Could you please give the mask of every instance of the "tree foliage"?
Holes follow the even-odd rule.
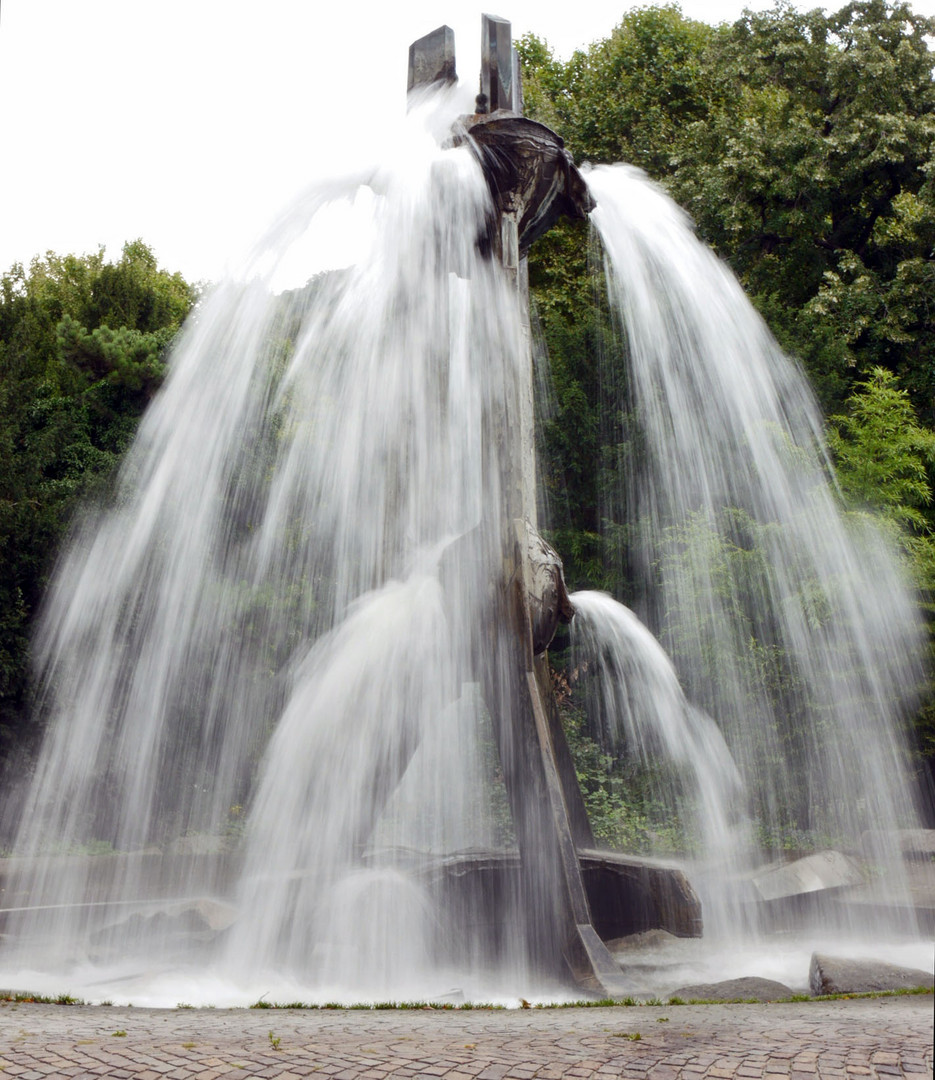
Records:
[[[907,2],[854,0],[835,13],[797,11],[785,2],[716,29],[683,17],[676,5],[641,8],[627,14],[608,38],[560,63],[543,41],[528,35],[520,43],[528,112],[557,128],[578,161],[638,163],[692,213],[701,235],[730,263],[783,346],[803,363],[828,413],[839,414],[886,371],[897,377],[908,406],[928,425],[935,419],[935,57],[925,38],[935,33],[935,21],[916,15]],[[556,417],[572,421],[546,445],[553,482],[580,475],[576,454],[586,444],[592,464],[608,451],[608,419],[596,411],[593,331],[587,339],[583,279],[587,242],[584,230],[566,229],[557,241],[550,236],[531,252],[531,286],[557,377]],[[576,522],[582,533],[598,532],[592,513],[599,500],[588,498],[593,511]]]
[[[578,163],[626,161],[641,167],[691,213],[701,237],[729,263],[783,347],[805,367],[827,416],[843,502],[850,512],[881,515],[907,559],[925,607],[935,583],[935,510],[931,501],[935,399],[935,53],[929,46],[935,23],[914,13],[909,2],[854,0],[835,12],[799,11],[786,2],[714,28],[686,19],[675,4],[629,11],[609,37],[561,62],[542,40],[528,35],[520,44],[527,112],[558,130]],[[560,241],[539,242],[531,251],[530,282],[555,376],[555,403],[541,453],[560,508],[555,539],[573,581],[596,580],[628,600],[627,580],[615,576],[614,565],[626,567],[627,525],[610,526],[601,504],[601,472],[625,470],[640,447],[627,444],[627,417],[607,415],[600,388],[609,370],[595,368],[606,330],[578,310],[584,289],[576,273],[588,261],[585,231],[567,230]],[[615,371],[618,400],[625,400],[623,372]],[[930,718],[919,739],[934,746]],[[573,491],[561,499],[562,483]]]
[[[585,52],[577,51],[565,65],[555,60],[547,45],[530,34],[521,39],[518,48],[523,66],[525,110],[563,135],[576,160],[597,163],[629,161],[657,177],[669,173],[677,162],[678,146],[686,126],[706,118],[713,74],[705,65],[705,46],[716,32],[708,25],[683,18],[676,6],[640,8],[629,13],[606,40],[595,43]]]
[[[561,133],[578,161],[631,161],[665,184],[694,217],[702,237],[729,261],[784,346],[803,360],[827,408],[836,408],[873,366],[896,371],[923,417],[935,418],[935,260],[935,57],[925,40],[935,32],[935,21],[913,14],[910,4],[855,0],[836,13],[800,12],[783,3],[764,13],[746,12],[736,23],[713,29],[682,17],[677,7],[645,8],[629,13],[608,39],[560,64],[540,40],[526,37],[521,48],[530,111]]]
[[[13,739],[26,712],[28,642],[33,616],[38,608],[51,564],[80,497],[101,490],[130,442],[139,417],[164,377],[166,349],[195,300],[194,290],[178,275],[160,269],[151,250],[140,241],[126,244],[118,261],[106,262],[103,251],[84,256],[48,254],[25,267],[16,263],[0,282],[0,562],[0,755]]]
[[[835,457],[838,480],[851,507],[870,509],[892,525],[895,539],[910,561],[911,569],[925,597],[931,596],[935,590],[935,528],[931,515],[933,493],[931,476],[935,461],[935,433],[921,424],[907,392],[901,388],[893,372],[877,367],[846,401],[846,412],[831,418],[829,441]]]

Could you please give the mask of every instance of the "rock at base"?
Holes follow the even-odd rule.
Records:
[[[148,939],[157,934],[166,940],[208,941],[226,930],[236,921],[237,911],[232,905],[209,898],[200,898],[191,900],[155,902],[103,927],[92,935],[92,941],[97,945],[120,944]]]
[[[710,1001],[745,1001],[770,1002],[791,997],[794,993],[791,988],[778,981],[757,977],[742,977],[711,983],[691,985],[679,988],[671,994],[669,998],[679,998],[685,1001],[697,1000]]]
[[[906,968],[881,961],[861,959],[848,959],[813,953],[809,973],[809,984],[811,993],[816,996],[833,994],[860,993],[915,989],[921,987],[933,988],[935,984],[932,973],[920,969]]]
[[[579,849],[578,854],[595,928],[606,942],[651,929],[662,929],[678,937],[692,938],[701,936],[703,929],[701,903],[684,872],[677,866],[653,859],[594,849]]]
[[[765,870],[753,876],[751,884],[761,900],[768,901],[822,891],[827,891],[860,884],[864,881],[860,868],[854,860],[840,852],[830,850],[815,853],[785,864]]]
[[[625,952],[632,952],[664,948],[682,940],[675,935],[665,930],[659,929],[650,929],[606,941],[607,947],[612,953]]]

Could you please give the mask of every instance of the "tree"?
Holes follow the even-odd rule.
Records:
[[[716,107],[685,134],[685,164],[671,180],[672,193],[694,216],[702,233],[730,262],[784,346],[803,360],[826,406],[837,407],[871,367],[884,366],[899,373],[918,408],[935,417],[935,382],[932,375],[935,217],[935,58],[925,39],[935,31],[935,20],[914,15],[908,3],[856,0],[832,15],[797,12],[784,3],[765,13],[748,13],[709,41],[705,63],[717,74]]]
[[[684,18],[676,7],[644,8],[627,14],[608,39],[560,64],[542,41],[527,36],[520,44],[529,113],[558,129],[578,161],[630,161],[660,181],[693,216],[701,234],[729,262],[784,347],[803,361],[826,409],[837,410],[859,380],[878,365],[896,372],[925,420],[935,419],[935,58],[928,45],[935,21],[914,14],[909,3],[855,0],[835,14],[796,11],[787,2],[714,29]]]
[[[529,114],[557,129],[578,161],[597,163],[625,161],[643,168],[656,178],[668,174],[678,162],[681,133],[688,124],[707,118],[713,86],[712,72],[705,68],[705,45],[716,32],[709,25],[684,18],[676,6],[640,8],[627,14],[606,40],[595,43],[585,52],[577,51],[565,66],[555,60],[546,43],[528,34],[517,44],[523,66],[525,107]]]
[[[842,493],[856,514],[871,512],[888,528],[895,546],[903,553],[930,627],[930,648],[935,658],[935,557],[935,526],[932,519],[932,473],[935,468],[935,433],[921,424],[909,397],[892,372],[878,366],[858,385],[845,404],[845,413],[832,417],[829,436]],[[913,722],[918,758],[927,773],[931,785],[935,786],[935,696],[931,691]]]
[[[103,251],[84,256],[48,254],[32,261],[28,271],[18,263],[0,279],[0,566],[0,757],[18,739],[27,713],[29,636],[33,617],[40,604],[47,575],[80,497],[102,490],[133,436],[140,415],[164,377],[167,348],[196,298],[194,291],[180,276],[160,269],[151,250],[139,240],[126,245],[118,262],[105,262]]]
[[[935,592],[935,534],[930,511],[933,497],[931,471],[935,465],[935,433],[921,425],[907,392],[899,386],[896,375],[878,366],[855,390],[846,402],[846,412],[832,417],[829,437],[841,490],[853,508],[870,508],[893,525],[898,543],[910,560],[915,580],[928,596]]]

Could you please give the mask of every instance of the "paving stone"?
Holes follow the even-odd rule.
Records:
[[[887,1051],[876,1051],[871,1056],[871,1061],[876,1065],[900,1065],[900,1055]]]
[[[599,1080],[756,1080],[860,1080],[864,1077],[912,1076],[917,1080],[932,1076],[931,996],[765,1005],[680,1006],[676,1023],[657,1024],[656,1019],[670,1014],[665,1007],[523,1011],[380,1012],[292,1011],[271,1018],[245,1010],[161,1010],[25,1005],[0,1015],[0,1065],[4,1076],[36,1077],[106,1076],[111,1080],[222,1080],[247,1076],[290,1080],[312,1076],[343,1080],[401,1080],[436,1077],[440,1080]],[[270,1029],[283,1041],[280,1050],[270,1049]],[[642,1039],[629,1041],[613,1035],[640,1031]],[[114,1030],[127,1030],[126,1037],[113,1038]]]

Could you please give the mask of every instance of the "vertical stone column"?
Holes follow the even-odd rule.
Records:
[[[518,68],[514,60],[511,36],[511,25],[509,21],[485,13],[482,17],[481,67],[480,93],[486,97],[489,111],[505,110],[515,111],[513,77]]]
[[[535,595],[537,523],[535,416],[527,261],[522,242],[522,226],[543,189],[540,182],[529,183],[536,167],[516,170],[515,182],[497,186],[499,258],[523,310],[521,354],[524,360],[517,390],[518,422],[513,429],[509,457],[513,474],[505,485],[508,494],[507,519],[513,523],[514,536],[504,538],[504,565],[507,574],[504,619],[512,634],[512,672],[505,675],[510,689],[500,685],[500,710],[510,718],[510,730],[498,725],[504,775],[515,820],[524,878],[530,890],[553,889],[552,905],[539,901],[538,916],[550,924],[542,930],[559,938],[555,943],[578,983],[605,995],[625,993],[623,975],[594,929],[575,842],[593,842],[578,784],[552,695],[547,657],[535,649],[530,598]],[[512,46],[509,22],[486,15],[482,16],[482,60],[481,93],[487,97],[491,116],[501,110],[518,117],[522,97],[518,60]],[[550,178],[545,195],[554,196],[555,181]]]
[[[439,83],[450,85],[457,81],[456,70],[454,32],[449,26],[443,25],[410,45],[409,53],[407,91]]]

